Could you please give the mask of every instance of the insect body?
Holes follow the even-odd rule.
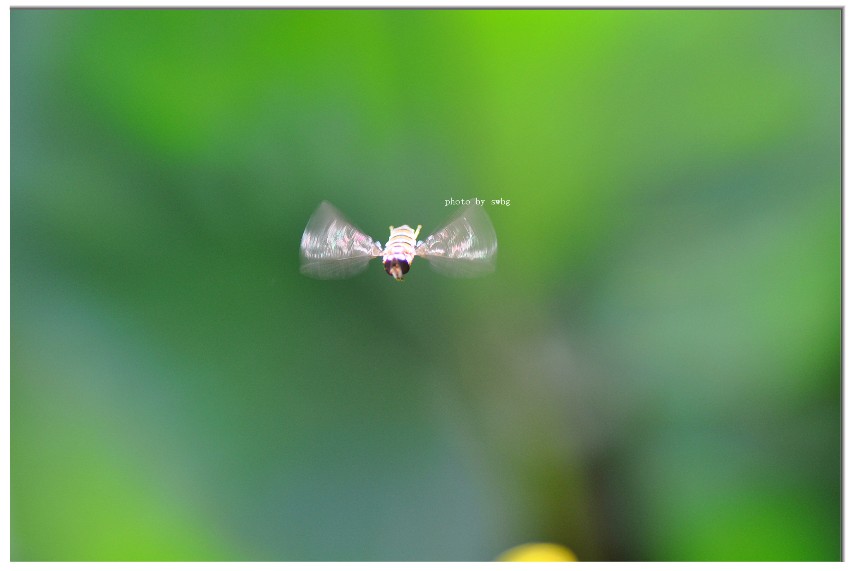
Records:
[[[390,235],[385,248],[351,223],[334,207],[326,201],[321,203],[308,222],[301,240],[301,271],[306,275],[320,279],[339,279],[349,277],[364,270],[372,258],[382,256],[385,271],[398,281],[402,281],[416,256],[427,259],[435,270],[451,277],[474,277],[494,270],[497,242],[495,232],[488,216],[480,206],[470,206],[462,209],[444,226],[421,241],[417,241],[422,225],[415,229],[406,225],[396,227],[390,226]]]
[[[416,253],[416,240],[421,230],[420,224],[415,231],[406,225],[395,228],[390,226],[390,235],[383,253],[383,261],[386,272],[399,281],[403,280],[403,275],[407,273],[414,258]]]

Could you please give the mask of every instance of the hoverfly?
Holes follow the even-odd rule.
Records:
[[[372,258],[382,257],[385,271],[397,281],[402,281],[416,256],[427,259],[436,271],[452,277],[475,277],[493,271],[497,246],[496,233],[483,207],[471,205],[459,210],[447,224],[421,241],[417,241],[422,225],[414,229],[406,225],[396,227],[390,226],[390,234],[385,247],[350,223],[343,214],[327,201],[323,201],[308,221],[300,244],[301,272],[310,277],[321,279],[340,279],[352,276],[364,270]]]

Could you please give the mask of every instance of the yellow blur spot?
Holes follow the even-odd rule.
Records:
[[[547,543],[528,543],[513,548],[503,553],[499,556],[498,561],[513,562],[574,562],[578,560],[575,554],[567,548],[557,544]]]

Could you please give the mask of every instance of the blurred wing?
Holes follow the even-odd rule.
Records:
[[[426,240],[417,246],[416,255],[426,258],[436,271],[452,277],[476,277],[495,270],[495,257],[497,249],[497,241],[495,231],[488,216],[482,207],[473,205],[460,210],[444,227],[430,235]]]
[[[300,249],[301,265],[301,272],[310,277],[321,279],[339,279],[349,277],[363,271],[371,258],[381,255],[380,245],[352,224],[333,206],[328,201],[323,201],[309,220],[302,237]]]

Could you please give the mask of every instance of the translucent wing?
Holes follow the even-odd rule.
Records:
[[[497,242],[495,231],[488,216],[482,207],[472,205],[461,210],[442,228],[432,234],[417,246],[416,255],[427,259],[436,271],[452,277],[475,277],[494,271]]]
[[[321,279],[339,279],[349,277],[363,271],[371,258],[381,255],[380,245],[352,224],[333,206],[324,200],[310,218],[303,234],[300,247],[301,272],[310,277]]]

